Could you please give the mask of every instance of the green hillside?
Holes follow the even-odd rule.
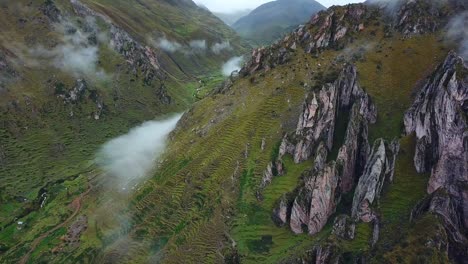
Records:
[[[0,155],[0,263],[21,263],[464,263],[465,230],[462,221],[446,221],[463,217],[464,199],[454,196],[454,192],[466,193],[466,182],[450,182],[429,196],[428,189],[434,177],[432,169],[418,173],[417,162],[438,162],[429,158],[439,151],[435,148],[424,155],[428,136],[446,131],[447,138],[466,138],[465,134],[445,128],[446,112],[451,114],[457,128],[467,129],[467,65],[451,51],[458,48],[458,43],[445,38],[450,25],[462,9],[457,0],[451,0],[435,6],[430,0],[402,1],[398,12],[389,14],[387,9],[365,4],[332,7],[273,45],[255,49],[241,71],[224,80],[217,73],[226,58],[245,52],[245,46],[227,29],[190,1],[128,1],[86,0],[88,6],[106,16],[96,20],[97,26],[110,31],[107,17],[145,46],[161,36],[175,43],[176,52],[155,48],[161,72],[148,72],[145,56],[133,73],[125,54],[140,54],[127,44],[121,53],[100,42],[98,68],[112,76],[104,79],[94,73],[85,78],[88,88],[77,102],[66,96],[81,84],[69,71],[45,64],[45,68],[21,67],[10,58],[11,70],[2,83],[7,84],[1,100]],[[109,176],[92,161],[100,145],[146,120],[186,111],[172,133],[166,150],[147,179],[127,193],[108,187]],[[21,30],[11,14],[13,5],[8,5],[0,19],[12,26],[1,29],[0,67],[4,56],[16,54],[12,39],[28,39],[32,34],[42,43],[64,40],[45,23],[27,23]],[[231,40],[232,48],[218,57],[209,53],[200,60],[180,51],[196,38],[220,44],[220,37]],[[322,209],[315,217],[326,220],[318,233],[309,234],[311,221],[298,227],[304,232],[295,232],[291,224],[301,200],[306,204],[305,214]],[[408,109],[419,110],[416,120],[429,126],[426,138],[408,130]],[[346,154],[356,151],[351,190],[345,191]],[[34,2],[31,7],[20,9],[30,18],[46,19]],[[320,164],[335,168],[336,187],[323,183],[328,178]],[[55,1],[64,15],[72,10],[68,2]],[[97,104],[107,105],[95,120]],[[306,145],[322,128],[324,132],[312,144]],[[446,101],[433,97],[433,91],[440,91]],[[422,100],[438,101],[438,110]],[[468,169],[454,157],[453,166]],[[77,25],[87,24],[81,17],[74,17]],[[44,190],[48,193],[45,206],[41,206]],[[331,213],[326,215],[324,204],[331,204]],[[383,153],[377,153],[374,142],[383,147]],[[366,198],[363,202],[357,200],[364,190]],[[378,117],[372,121],[372,110],[374,106]],[[332,203],[323,202],[331,192]],[[278,215],[285,208],[283,224]],[[362,155],[367,164],[358,164]],[[319,154],[322,145],[326,156]],[[389,149],[398,144],[399,150]]]
[[[83,181],[81,174],[95,170],[94,160],[97,149],[105,142],[146,121],[172,113],[181,113],[222,80],[221,67],[229,58],[245,53],[246,47],[233,31],[209,13],[199,8],[192,1],[82,1],[49,0],[45,1],[1,1],[0,6],[0,65],[0,229],[8,228],[15,229],[17,220],[24,217],[45,220],[46,226],[55,223],[67,215],[67,202],[53,209],[54,217],[37,216],[42,201],[41,195],[46,191],[52,200],[61,195],[59,190],[70,184],[74,186]],[[207,47],[188,53],[166,51],[157,45],[157,40],[163,37],[190,49],[190,41],[203,40]],[[26,236],[1,234],[0,252],[6,251],[4,246],[20,243]],[[210,49],[215,43],[230,42],[229,48],[215,53]],[[67,197],[71,198],[74,192],[69,192]]]

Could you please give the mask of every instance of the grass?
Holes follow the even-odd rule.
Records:
[[[166,263],[211,263],[223,261],[223,254],[237,252],[244,263],[273,263],[293,259],[319,243],[335,242],[340,252],[349,256],[358,256],[371,250],[369,244],[372,233],[372,225],[359,222],[355,239],[347,242],[331,236],[333,216],[322,232],[314,236],[294,235],[289,229],[275,226],[271,219],[272,209],[280,197],[296,188],[303,171],[313,165],[310,161],[295,165],[290,156],[284,158],[286,174],[275,178],[263,192],[264,200],[258,201],[256,196],[264,171],[276,154],[283,135],[294,130],[308,87],[320,87],[334,69],[333,61],[342,51],[326,50],[316,59],[298,49],[291,59],[292,63],[239,80],[224,94],[210,94],[210,90],[221,82],[218,62],[181,59],[174,55],[162,54],[161,62],[171,74],[166,84],[175,103],[169,106],[157,104],[154,95],[155,87],[147,87],[124,70],[118,72],[118,78],[106,82],[90,81],[90,85],[100,90],[109,109],[100,121],[91,121],[88,117],[94,106],[89,100],[83,104],[73,119],[62,102],[50,98],[50,87],[36,81],[52,69],[40,71],[24,70],[25,79],[16,86],[13,96],[32,95],[45,107],[37,120],[20,112],[0,111],[0,120],[14,120],[16,125],[6,122],[0,124],[0,137],[7,150],[7,165],[2,168],[2,199],[10,203],[0,206],[0,247],[12,247],[1,256],[1,260],[18,260],[28,249],[29,243],[71,214],[66,205],[86,188],[88,179],[84,173],[100,144],[141,122],[169,112],[180,111],[193,104],[175,132],[159,169],[131,198],[108,194],[100,196],[101,181],[96,180],[97,190],[86,199],[84,212],[89,215],[89,227],[83,235],[80,248],[54,257],[46,250],[55,245],[63,230],[57,232],[42,243],[33,256],[44,262],[98,262],[105,258],[117,258],[130,263],[155,262],[163,255]],[[357,63],[360,85],[373,97],[379,112],[378,123],[370,127],[370,141],[380,137],[388,139],[399,138],[402,133],[402,118],[405,110],[411,105],[413,88],[442,58],[446,51],[433,35],[404,39],[399,37],[383,38],[382,28],[376,27],[375,47],[368,50]],[[382,218],[381,239],[372,255],[378,261],[398,262],[403,254],[417,256],[423,250],[418,247],[405,247],[399,240],[411,245],[421,242],[417,234],[424,232],[408,222],[410,210],[425,194],[427,175],[416,174],[412,163],[414,140],[411,136],[401,140],[402,150],[398,158],[394,183],[386,187],[377,209]],[[133,4],[123,1],[96,0],[84,0],[91,6],[107,15],[141,41],[158,30],[165,32],[169,26],[175,29],[172,37],[179,41],[204,38],[214,42],[215,36],[203,32],[202,27],[210,28],[210,18],[205,24],[187,25],[188,19],[202,20],[203,13],[180,13],[167,3],[143,0]],[[124,60],[111,50],[103,48],[101,55],[102,67],[112,73]],[[347,119],[346,113],[340,113],[331,159],[335,156],[344,136]],[[35,200],[39,189],[45,186],[52,195],[45,208],[38,210]],[[74,84],[74,78],[58,73],[56,77],[68,89]],[[65,153],[53,156],[49,145],[55,143],[65,144]],[[436,220],[423,218],[420,223],[431,227],[432,234],[438,235]],[[20,231],[11,223],[17,215],[29,225]],[[356,47],[373,35],[366,30],[350,47]],[[25,37],[4,27],[1,32],[20,39]],[[14,202],[16,196],[26,197],[29,203]],[[124,205],[116,211],[110,208],[114,204]],[[23,215],[28,204],[35,209]],[[161,13],[168,13],[172,16],[167,21]],[[0,21],[12,25],[3,15]],[[13,98],[1,98],[4,103]],[[26,174],[33,180],[23,180]],[[173,65],[174,60],[180,61],[180,65]]]
[[[370,143],[376,139],[382,137],[388,140],[392,140],[401,136],[403,132],[403,119],[404,113],[410,106],[413,100],[412,96],[418,83],[424,80],[446,56],[448,50],[439,43],[435,35],[426,35],[405,39],[398,37],[388,39],[381,37],[376,49],[366,54],[365,60],[357,63],[360,84],[371,96],[377,106],[378,114],[378,119],[376,124],[370,127]]]

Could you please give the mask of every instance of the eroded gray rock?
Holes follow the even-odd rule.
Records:
[[[443,63],[434,73],[417,95],[413,105],[404,117],[407,134],[415,133],[417,138],[416,151],[414,159],[415,166],[418,172],[431,172],[427,190],[430,195],[415,207],[412,214],[412,218],[417,218],[426,212],[430,212],[440,216],[444,227],[449,235],[449,252],[451,257],[456,260],[468,259],[468,242],[467,238],[468,228],[468,100],[468,67],[462,58],[451,52]]]
[[[323,228],[327,222],[329,217],[335,212],[337,202],[339,201],[339,197],[336,191],[339,183],[339,175],[336,167],[336,163],[332,163],[325,166],[323,170],[317,172],[311,171],[307,172],[304,176],[304,187],[300,188],[297,196],[295,200],[291,211],[290,224],[291,229],[294,233],[298,234],[306,232],[311,235],[318,233]]]
[[[342,166],[341,192],[345,193],[349,192],[354,186],[357,177],[361,175],[365,166],[370,149],[368,141],[368,126],[367,122],[359,112],[360,106],[359,104],[355,104],[352,109],[349,122],[346,133],[344,145],[340,149],[336,162]]]
[[[360,178],[355,191],[352,208],[352,216],[354,219],[358,219],[365,222],[373,222],[377,217],[371,207],[376,204],[379,198],[385,182],[389,182],[393,177],[394,170],[392,165],[395,160],[399,150],[398,143],[387,144],[383,139],[380,139],[375,142],[371,153],[367,161],[363,174]]]
[[[336,217],[334,221],[332,233],[344,239],[351,240],[353,240],[355,236],[355,230],[356,226],[354,220],[350,217],[347,215],[341,215]]]

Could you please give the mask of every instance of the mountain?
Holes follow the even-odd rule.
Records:
[[[302,24],[310,20],[310,18],[318,12],[326,8],[314,0],[277,0],[262,5],[251,12],[247,15],[241,18],[236,22],[232,26],[240,35],[254,44],[259,45],[272,42],[280,38],[286,33],[294,29],[297,25]]]
[[[64,216],[66,208],[44,212],[47,216],[35,216],[40,207],[41,199],[54,199],[61,189],[79,180],[81,174],[93,170],[95,154],[102,144],[143,122],[167,114],[183,112],[213,85],[223,80],[221,73],[223,64],[232,57],[242,55],[248,49],[235,32],[210,13],[199,8],[191,1],[142,0],[138,1],[109,0],[73,0],[7,1],[0,2],[0,20],[3,25],[0,32],[0,230],[14,226],[16,219],[23,218],[49,217],[52,224]],[[0,242],[0,252],[5,252],[5,246],[19,243],[19,233],[11,237],[2,231]],[[48,224],[38,224],[37,228],[44,230]]]
[[[164,153],[156,160],[149,175],[122,190],[115,175],[138,171],[144,160],[133,152],[133,144],[110,150],[111,154],[126,161],[136,155],[137,160],[118,168],[117,173],[86,159],[88,167],[78,172],[71,162],[61,178],[51,172],[60,169],[62,159],[72,162],[92,153],[85,147],[102,142],[99,137],[114,138],[115,122],[120,121],[122,134],[149,115],[143,115],[152,105],[147,103],[137,112],[129,107],[104,113],[99,120],[93,120],[96,94],[90,91],[82,98],[83,82],[78,82],[71,91],[61,86],[57,86],[56,104],[49,103],[37,120],[55,120],[37,126],[25,117],[34,113],[33,104],[21,105],[15,101],[10,102],[1,119],[4,126],[21,117],[30,122],[19,123],[6,131],[2,130],[0,158],[2,183],[8,179],[1,192],[0,262],[5,263],[418,263],[464,263],[468,256],[467,222],[468,143],[468,59],[466,46],[468,35],[461,30],[468,16],[464,1],[401,0],[389,10],[388,5],[358,4],[332,7],[315,15],[309,22],[296,28],[274,44],[252,50],[241,70],[217,85],[209,84],[200,100],[192,101],[169,137]],[[26,76],[12,58],[22,58],[10,48],[0,55],[1,80],[4,94],[12,91],[19,79],[47,80],[49,71],[61,77],[53,68],[36,75]],[[134,85],[116,105],[129,105],[144,89]],[[57,109],[65,108],[89,114],[87,119],[65,119]],[[59,141],[62,134],[71,138],[63,146],[56,144],[45,150],[42,144],[49,137]],[[42,188],[29,197],[19,195],[25,184],[34,184]],[[50,184],[37,183],[33,168],[47,173],[45,180],[56,177]],[[152,136],[136,134],[142,145],[150,144]],[[70,156],[71,139],[79,141],[79,149]],[[26,5],[20,10],[28,10],[43,21],[42,14]],[[59,153],[49,160],[36,160],[47,153]],[[149,92],[137,99],[145,104]],[[112,67],[108,72],[116,75],[120,72]],[[131,84],[143,81],[141,74]],[[86,127],[94,128],[93,133],[86,134]],[[136,120],[128,125],[129,114]],[[110,110],[117,106],[106,101]],[[120,144],[123,138],[110,141]]]
[[[245,16],[252,12],[252,10],[250,9],[244,9],[246,10],[237,11],[232,13],[228,13],[214,12],[213,14],[219,18],[228,25],[230,26],[232,25],[240,19]]]

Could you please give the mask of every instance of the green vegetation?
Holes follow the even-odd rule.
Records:
[[[56,230],[38,244],[31,256],[37,262],[68,263],[83,263],[121,260],[129,263],[158,262],[163,256],[166,263],[221,263],[226,256],[239,256],[243,263],[273,263],[301,256],[315,245],[330,243],[348,260],[368,252],[377,262],[446,262],[446,256],[434,251],[425,251],[421,228],[427,226],[428,237],[445,241],[446,237],[436,218],[427,215],[415,223],[408,222],[411,209],[425,194],[428,175],[417,174],[413,165],[414,137],[402,137],[403,113],[411,104],[413,90],[443,57],[447,51],[433,34],[406,39],[400,36],[384,37],[384,28],[377,23],[357,35],[347,50],[325,50],[315,58],[298,48],[292,56],[290,63],[240,79],[225,94],[212,94],[213,89],[224,81],[219,72],[220,60],[208,56],[200,60],[181,58],[182,54],[161,54],[161,63],[168,75],[167,80],[148,85],[124,67],[125,59],[105,45],[100,48],[100,67],[115,75],[107,80],[87,79],[89,89],[98,91],[107,109],[99,120],[93,120],[96,105],[89,96],[76,105],[68,105],[55,96],[73,88],[77,78],[48,66],[41,69],[21,68],[19,74],[24,77],[14,84],[9,95],[0,99],[0,153],[7,153],[4,163],[0,163],[0,261],[17,261],[29,251],[34,241],[49,230]],[[371,246],[373,224],[357,223],[356,239],[348,241],[331,235],[333,216],[322,232],[314,236],[293,234],[287,227],[277,227],[271,219],[272,210],[281,196],[294,191],[300,182],[302,173],[313,165],[311,160],[296,165],[290,156],[283,157],[286,175],[276,177],[262,192],[262,199],[258,198],[259,185],[269,162],[277,159],[279,143],[285,134],[295,130],[304,99],[308,92],[334,80],[340,67],[338,57],[358,49],[371,38],[375,41],[356,60],[360,83],[376,103],[379,114],[378,123],[370,127],[370,141],[383,137],[387,139],[401,138],[401,150],[397,163],[394,182],[387,186],[376,209],[381,217],[382,227],[380,240],[373,250]],[[93,165],[94,154],[101,144],[142,122],[172,112],[181,112],[192,106],[171,136],[171,144],[151,178],[130,197],[106,190],[104,177]],[[232,41],[237,51],[243,51],[243,47],[230,30],[218,25],[216,19],[206,19],[206,11],[188,8],[185,12],[168,1],[139,1],[83,0],[94,9],[105,14],[140,41],[149,45],[148,37],[161,37],[165,34],[182,43],[195,39],[218,40],[215,35],[219,34]],[[69,226],[53,229],[74,214],[73,201],[80,197],[83,205],[80,215],[88,215],[88,226],[77,248],[65,247],[62,253],[54,254],[50,250],[59,246]],[[4,42],[22,39],[37,30],[37,42],[45,45],[61,38],[46,28],[32,24],[18,31],[13,17],[0,9],[1,35],[12,39],[1,39],[0,49]],[[340,113],[334,138],[335,144],[329,158],[334,159],[344,138],[349,113]],[[165,105],[158,101],[156,90],[164,84],[174,103]],[[344,196],[336,214],[349,213],[343,204],[350,204],[352,197],[351,193]],[[41,209],[40,189],[47,191],[47,201]],[[65,1],[56,1],[62,9],[70,11],[70,5]]]

